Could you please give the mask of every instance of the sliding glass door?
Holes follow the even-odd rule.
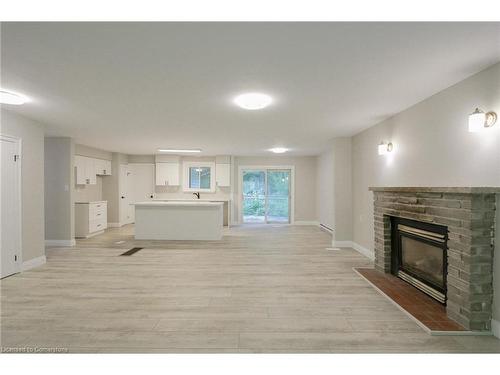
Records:
[[[290,170],[267,170],[267,197],[266,218],[267,222],[278,223],[290,223]]]
[[[266,172],[259,170],[244,170],[242,180],[242,189],[243,197],[242,201],[243,213],[243,223],[265,223],[266,221],[265,209],[266,205]]]
[[[287,169],[243,169],[242,174],[242,219],[244,223],[290,223],[290,196],[291,170]]]

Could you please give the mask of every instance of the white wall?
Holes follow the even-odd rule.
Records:
[[[333,229],[334,219],[333,194],[334,188],[334,177],[333,146],[331,148],[317,157],[316,174],[316,212],[319,223],[330,229]]]
[[[76,185],[75,181],[74,194],[74,202],[85,202],[98,201],[103,200],[103,190],[102,192],[103,180],[105,178],[109,178],[109,176],[104,177],[100,176],[96,176],[96,184],[92,185]],[[114,173],[114,171],[111,172]]]
[[[44,161],[45,165],[45,240],[68,241],[68,246],[74,239],[74,198],[73,194],[74,174],[74,143],[72,139],[67,137],[48,137],[44,139],[45,145]]]
[[[317,221],[316,208],[316,166],[317,158],[314,156],[266,156],[264,157],[235,157],[235,162],[234,169],[236,175],[240,166],[295,166],[295,204],[294,221]],[[239,187],[239,176],[235,176],[234,197],[235,217],[239,218],[239,213],[240,195],[238,191]]]
[[[128,155],[128,162],[131,163],[147,163],[154,164],[155,162],[155,156],[153,155]]]
[[[500,186],[500,123],[484,132],[476,133],[469,133],[467,128],[468,114],[478,107],[484,110],[493,110],[500,114],[500,63],[489,68],[435,95],[383,122],[354,136],[352,140],[353,232],[353,241],[369,249],[373,250],[373,195],[367,190],[370,186]],[[500,287],[499,283],[500,263],[495,261],[495,295],[494,318],[500,320]],[[383,141],[393,141],[395,148],[394,152],[385,156],[377,156],[377,144]],[[497,240],[496,251],[497,259],[500,253]]]
[[[316,198],[316,212],[319,222],[332,229],[332,234],[333,246],[349,246],[352,239],[352,167],[351,163],[352,155],[351,137],[340,137],[333,139],[328,150],[317,157],[316,184],[317,191]]]
[[[44,138],[44,128],[42,124],[35,122],[8,110],[2,108],[0,114],[0,133],[17,137],[22,138],[22,163],[21,167],[22,181],[22,256],[23,262],[25,262],[45,255],[44,234]]]
[[[88,146],[79,144],[75,144],[75,155],[79,155],[88,157],[93,158],[95,158],[107,160],[112,160],[112,152],[100,149],[95,148]]]
[[[351,138],[334,138],[333,143],[334,177],[333,192],[334,229],[333,234],[334,246],[352,240],[352,165],[351,161],[352,157],[351,151],[352,147],[351,142]]]

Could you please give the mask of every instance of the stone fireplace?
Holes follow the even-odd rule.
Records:
[[[493,292],[492,283],[496,194],[500,192],[500,188],[482,187],[371,187],[374,195],[375,269],[385,273],[392,273],[445,304],[448,317],[470,330],[490,330]]]

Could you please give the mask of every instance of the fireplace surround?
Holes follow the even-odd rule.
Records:
[[[469,330],[490,330],[493,292],[492,281],[496,194],[500,193],[499,187],[370,187],[374,194],[374,215],[375,269],[385,273],[393,273],[399,260],[394,258],[392,247],[394,233],[393,229],[394,225],[405,224],[399,221],[403,220],[434,225],[440,228],[446,242],[446,254],[443,260],[443,274],[445,285],[444,292],[447,316]],[[439,253],[422,245],[417,245],[433,259],[409,257],[406,262],[407,271],[414,276],[412,267],[417,262],[429,261],[437,262]],[[440,275],[436,274],[433,281],[437,284]],[[413,238],[411,234],[403,237]],[[435,272],[436,264],[431,267]]]

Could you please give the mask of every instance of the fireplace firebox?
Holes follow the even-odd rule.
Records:
[[[391,245],[391,273],[414,286],[443,304],[446,304],[446,293],[447,287],[446,283],[447,273],[447,248],[448,232],[447,227],[434,224],[396,217],[391,217],[392,238]]]

